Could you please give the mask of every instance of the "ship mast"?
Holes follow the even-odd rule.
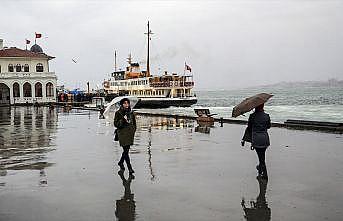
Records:
[[[129,72],[133,71],[132,70],[132,65],[131,67],[132,59],[131,53],[129,53],[129,58],[128,56],[127,61],[129,65]]]
[[[153,34],[150,29],[149,22],[149,20],[147,25],[148,31],[145,33],[143,33],[147,35],[148,46],[147,47],[147,68],[146,72],[147,70],[146,76],[149,77],[150,77],[150,61],[149,56],[150,58],[149,54],[150,56],[150,39],[151,41],[150,35],[152,35]]]
[[[114,58],[114,63],[115,73],[117,70],[117,52],[115,49]]]

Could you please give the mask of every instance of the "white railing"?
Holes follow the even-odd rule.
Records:
[[[56,77],[56,76],[55,72],[21,72],[6,72],[4,73],[0,73],[0,78],[25,78],[38,77],[42,78],[47,77]]]
[[[153,87],[192,87],[194,86],[194,82],[190,81],[168,81],[164,82],[152,82],[149,84]]]
[[[54,97],[15,97],[13,98],[14,104],[23,104],[28,103],[30,104],[38,102],[39,103],[45,103],[56,102],[56,98]]]

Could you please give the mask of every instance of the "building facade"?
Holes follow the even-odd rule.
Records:
[[[55,72],[50,72],[49,67],[49,61],[55,57],[45,54],[40,46],[36,44],[33,45],[30,50],[25,50],[14,47],[6,48],[8,47],[3,47],[3,40],[0,38],[0,105],[32,104],[39,103],[56,103],[56,93],[57,77]]]

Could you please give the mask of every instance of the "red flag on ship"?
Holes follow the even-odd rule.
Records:
[[[191,72],[191,67],[185,63],[185,69]]]
[[[30,40],[26,39],[26,44],[30,44],[32,42]]]
[[[39,33],[35,33],[35,38],[41,38],[42,36],[43,35]]]

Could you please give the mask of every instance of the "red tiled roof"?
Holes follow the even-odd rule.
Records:
[[[51,56],[44,54],[46,53],[38,53],[32,52],[28,50],[24,50],[14,47],[10,47],[12,48],[4,48],[1,50],[0,51],[0,57],[23,57],[40,58],[46,58],[50,60],[51,59],[56,58]]]

